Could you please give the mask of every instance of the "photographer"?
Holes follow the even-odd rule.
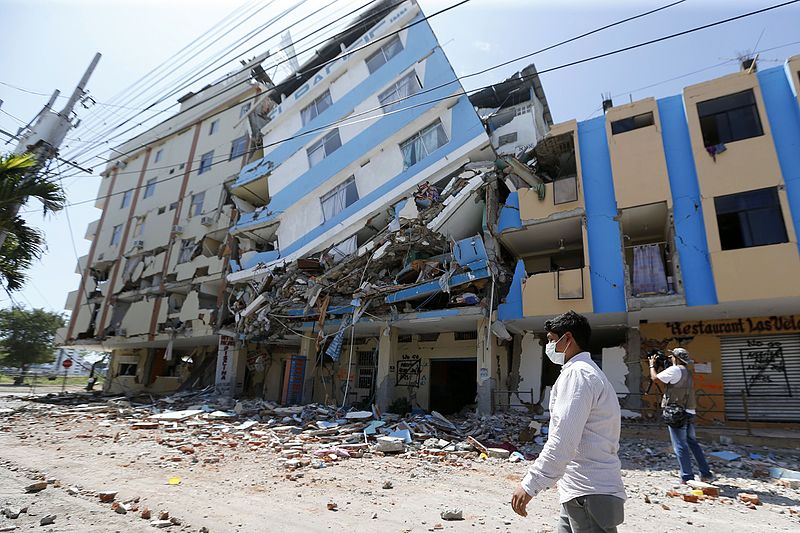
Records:
[[[662,401],[663,417],[668,426],[673,447],[679,462],[682,484],[694,479],[691,456],[694,455],[699,468],[702,481],[710,483],[715,479],[710,470],[702,449],[696,439],[695,428],[693,421],[696,411],[692,374],[686,365],[692,362],[687,351],[682,348],[676,348],[671,351],[670,360],[671,366],[666,365],[663,354],[650,355],[649,360],[650,376],[652,381],[664,383],[666,387]],[[662,371],[657,373],[657,366],[667,366]]]

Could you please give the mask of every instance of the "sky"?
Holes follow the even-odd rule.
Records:
[[[88,224],[101,216],[93,205],[104,161],[90,155],[110,156],[99,149],[80,155],[94,139],[108,139],[111,147],[135,133],[121,134],[144,117],[154,116],[152,125],[169,116],[177,98],[192,89],[198,89],[239,65],[238,60],[280,48],[280,31],[290,25],[298,53],[341,29],[334,21],[367,0],[307,0],[271,24],[267,24],[301,0],[0,0],[0,18],[5,22],[0,37],[0,129],[13,133],[37,114],[55,88],[68,95],[97,51],[104,54],[87,87],[98,105],[76,109],[82,124],[68,134],[60,153],[95,170],[93,175],[60,165],[69,203],[77,204],[45,219],[35,201],[22,208],[27,221],[47,234],[48,252],[30,272],[30,282],[13,297],[20,304],[61,312],[69,292],[78,288],[77,258],[88,253],[90,242],[83,238]],[[687,0],[667,9],[474,77],[469,75],[605,25],[671,3],[676,0],[603,1],[473,0],[431,18],[430,23],[466,90],[498,82],[534,61],[539,72],[570,62],[776,4],[780,0]],[[681,93],[682,87],[738,71],[737,56],[759,51],[759,68],[778,66],[789,56],[800,54],[800,3],[730,23],[590,62],[541,74],[541,79],[555,122],[599,116],[603,94],[611,94],[616,104],[651,96],[660,97]],[[428,16],[454,4],[457,0],[418,0]],[[152,104],[151,110],[109,134],[102,134]],[[0,153],[14,149],[0,133]],[[7,295],[0,292],[0,306],[12,305]],[[203,34],[206,38],[188,50],[180,51]],[[134,84],[157,68],[147,83]],[[276,78],[287,73],[285,66],[277,66]],[[205,33],[216,25],[217,34]]]

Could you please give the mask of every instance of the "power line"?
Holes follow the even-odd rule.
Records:
[[[379,0],[370,0],[370,1],[336,19],[330,24],[320,27],[309,34],[278,50],[279,52],[287,49],[295,44],[312,36],[322,31],[345,18]],[[290,29],[301,21],[296,21],[267,38],[251,47],[240,54],[234,59],[244,56],[258,47],[273,39],[282,33]],[[146,110],[187,88],[192,83],[198,79],[198,77],[183,84],[169,92],[150,105]],[[157,113],[152,115],[143,121],[113,137],[113,139],[125,134],[151,120],[166,110],[162,110]],[[109,134],[140,115],[141,112],[130,117],[119,124],[103,132]],[[287,62],[312,49],[313,46],[285,59],[277,64]],[[205,103],[209,99],[205,99],[192,106],[177,113],[174,117]],[[202,76],[206,76],[223,68],[226,64],[222,64],[209,71],[199,73]],[[90,147],[76,153],[73,157],[77,157],[91,151]],[[235,76],[247,70],[250,66],[247,66],[230,75]],[[240,85],[241,82],[230,87],[219,94],[222,94]],[[320,9],[323,9],[334,3],[332,2]],[[399,0],[396,5],[405,0]],[[173,105],[166,109],[170,109]],[[106,144],[110,141],[106,140]]]
[[[792,0],[787,2],[707,24],[658,38],[593,56],[552,67],[539,71],[536,75],[555,71],[645,46],[719,25],[751,16],[799,2],[800,0]],[[449,95],[380,114],[355,121],[348,121],[348,119],[378,110],[380,107],[360,113],[301,133],[278,140],[263,146],[264,149],[293,139],[309,135],[341,125],[349,125],[405,111],[411,109],[479,91],[494,86],[489,85],[468,91],[455,92]],[[453,81],[442,84],[433,88],[418,92],[413,95],[397,99],[400,101],[453,84],[459,80],[475,74],[468,74]],[[124,194],[127,190],[113,193],[95,198],[69,204],[73,206],[91,202],[115,195]],[[155,183],[161,183],[179,177],[178,175],[165,178]],[[212,162],[212,166],[221,163],[226,161]],[[534,76],[532,74],[527,76],[521,76],[522,79]],[[143,185],[128,190],[133,190],[144,187]],[[255,150],[251,150],[247,152],[252,154]],[[72,177],[74,174],[66,177]]]
[[[363,46],[339,55],[333,60],[326,62],[321,65],[315,65],[314,72],[333,61],[339,60],[365,48],[373,45],[402,31],[470,1],[471,0],[461,0],[461,2],[443,9],[426,17],[420,19],[382,37],[373,40]],[[214,99],[250,81],[245,79],[226,88],[213,96]],[[194,104],[181,111],[169,118],[173,118],[205,104],[211,97],[209,97]],[[272,65],[277,66],[288,62],[315,48],[313,46],[308,48]],[[111,139],[117,138],[141,126],[148,120],[153,119],[155,114],[141,122],[111,137]],[[380,10],[376,13],[370,15],[370,18],[376,17],[392,9],[398,5],[404,2],[404,0],[398,0],[396,3]],[[273,90],[278,91],[280,87],[288,85],[295,80],[289,79],[275,86]],[[352,14],[377,0],[371,0],[369,3],[350,12],[339,19],[340,20]],[[342,36],[352,31],[352,28],[348,28],[343,31],[335,35],[334,38]],[[114,127],[111,131],[115,130],[139,115],[135,115],[126,121]],[[248,66],[230,75],[235,76],[247,70]],[[323,27],[304,37],[304,39],[324,29]],[[75,155],[82,155],[90,151],[90,149],[84,149],[82,153]],[[215,116],[225,110],[230,109],[230,107],[221,111],[209,116]],[[257,45],[245,52],[245,54],[254,49]],[[286,46],[280,50],[286,50],[290,46]],[[170,94],[174,94],[178,91],[174,91]],[[301,40],[297,39],[294,44]],[[303,74],[298,71],[298,75]],[[242,104],[240,102],[235,105]],[[255,96],[250,99],[255,99]]]

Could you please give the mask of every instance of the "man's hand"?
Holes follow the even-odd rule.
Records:
[[[532,497],[519,485],[512,497],[512,508],[516,514],[525,517],[527,516],[527,512],[526,508]]]
[[[656,360],[657,356],[655,355],[648,357],[649,361],[649,365],[650,367],[654,367],[656,363]]]

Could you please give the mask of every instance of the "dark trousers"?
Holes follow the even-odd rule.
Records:
[[[687,413],[687,423],[682,427],[678,428],[668,427],[672,444],[680,466],[681,476],[683,481],[693,480],[694,476],[692,464],[692,457],[693,455],[698,465],[701,476],[711,476],[710,469],[703,452],[696,438],[695,427],[693,420],[694,416]]]
[[[578,497],[563,503],[557,533],[616,533],[618,525],[622,524],[624,520],[624,500],[615,496],[598,494]]]

